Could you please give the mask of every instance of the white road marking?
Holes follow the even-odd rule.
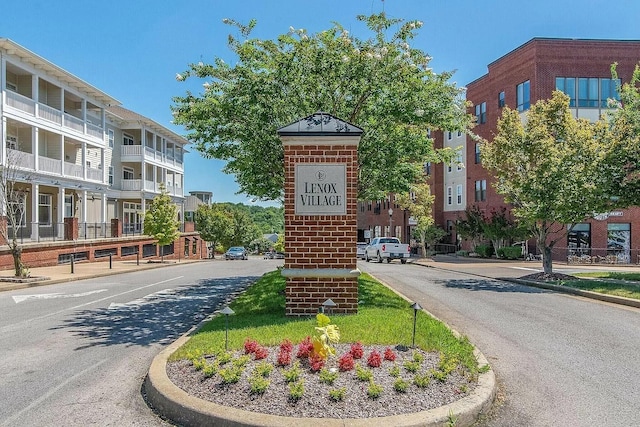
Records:
[[[16,304],[29,300],[49,299],[64,298],[76,298],[90,295],[107,291],[107,289],[101,289],[99,290],[91,291],[80,293],[71,294],[51,293],[45,294],[23,295],[18,295],[12,297]]]
[[[522,267],[509,267],[509,268],[521,270],[532,271],[541,271],[541,269],[532,268]]]

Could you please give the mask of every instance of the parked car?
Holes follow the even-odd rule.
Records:
[[[266,259],[283,259],[285,258],[285,254],[282,252],[271,251],[269,252],[265,252],[263,258]]]
[[[224,255],[225,260],[233,260],[237,259],[246,260],[248,259],[248,254],[245,248],[240,246],[233,246],[235,247],[230,247]]]
[[[367,246],[367,243],[365,242],[359,242],[357,243],[356,256],[359,259],[365,260],[365,250]]]
[[[400,259],[401,263],[404,265],[410,256],[410,249],[409,245],[401,243],[398,238],[392,237],[377,237],[372,240],[365,250],[365,260],[368,262],[373,259],[380,263],[385,259],[388,263],[395,259]]]

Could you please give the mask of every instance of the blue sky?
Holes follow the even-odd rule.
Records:
[[[9,38],[121,101],[124,107],[150,118],[182,135],[185,129],[171,125],[171,97],[184,94],[187,89],[201,91],[200,85],[176,82],[175,75],[195,61],[211,62],[216,56],[232,62],[226,42],[230,27],[222,23],[223,18],[232,18],[243,23],[255,17],[259,23],[252,35],[262,38],[274,38],[292,26],[313,33],[330,27],[332,22],[339,22],[357,36],[369,36],[355,18],[359,14],[377,13],[383,10],[391,17],[422,20],[425,24],[413,44],[433,57],[431,65],[436,72],[456,70],[453,80],[459,85],[465,85],[486,73],[488,64],[534,37],[639,39],[640,2],[636,0],[603,1],[599,0],[385,0],[277,0],[185,0],[172,2],[155,0],[111,0],[104,2],[81,0],[25,0],[4,4],[0,9],[0,37]],[[233,178],[220,172],[222,162],[204,159],[193,149],[185,158],[185,190],[213,191],[215,201],[251,202],[246,196],[234,194],[239,190]]]

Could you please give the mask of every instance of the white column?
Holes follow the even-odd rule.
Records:
[[[87,124],[86,119],[87,121],[86,112],[86,103],[87,105],[86,99],[82,99],[81,103],[82,117],[84,123],[83,124],[84,134],[88,133],[87,132]]]
[[[38,86],[39,81],[38,76],[34,75],[32,75],[32,98],[35,102],[35,117],[39,117],[39,84]]]
[[[82,142],[81,154],[82,162],[83,178],[86,182],[87,176],[86,157],[86,153],[87,147],[85,142]]]
[[[83,190],[82,193],[82,203],[81,210],[82,208],[81,217],[81,222],[86,224],[87,220],[87,190]]]
[[[32,150],[34,157],[34,170],[37,171],[39,170],[39,155],[38,157],[39,150],[38,152],[39,143],[38,138],[39,140],[39,128],[37,127],[32,127]]]
[[[38,227],[39,219],[39,184],[32,184],[32,197],[31,204],[32,208],[31,223],[32,228],[31,235],[31,240],[37,241],[39,236],[39,231]]]
[[[107,178],[108,180],[107,175],[108,168],[105,164],[105,160],[106,158],[105,153],[105,149],[101,147],[100,152],[100,163],[102,167],[102,178],[101,182],[104,183],[108,183]]]
[[[63,239],[64,235],[64,216],[65,204],[64,206],[65,198],[65,190],[63,186],[58,186],[57,210],[57,216],[56,221],[57,225],[56,234],[57,232],[57,238]]]
[[[6,143],[5,143],[7,136],[7,118],[2,116],[2,121],[0,133],[1,140],[0,147],[0,165],[6,165],[7,154]],[[0,91],[4,95],[4,91]]]
[[[64,135],[60,133],[59,138],[60,136],[60,140],[61,166],[61,170],[60,172],[61,176],[65,176],[65,167],[64,169],[65,161],[64,141]]]
[[[106,223],[107,221],[107,197],[106,193],[102,193],[101,196],[101,223]]]

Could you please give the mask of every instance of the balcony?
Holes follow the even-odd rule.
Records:
[[[139,179],[123,179],[121,182],[121,186],[123,191],[141,191],[144,189],[145,192],[155,193],[160,194],[161,190],[161,183],[152,181],[144,180],[144,188],[143,185],[143,180]],[[165,189],[169,195],[178,196],[183,196],[184,193],[182,188],[177,186],[169,185],[165,185]]]
[[[121,160],[124,162],[133,162],[152,161],[180,168],[183,168],[183,159],[181,155],[176,155],[173,153],[163,153],[150,147],[139,145],[123,145],[121,148]]]
[[[7,155],[10,163],[17,168],[25,169],[30,171],[41,172],[52,175],[62,177],[71,177],[83,180],[84,179],[96,182],[103,182],[104,178],[103,170],[87,167],[86,170],[86,179],[85,176],[85,168],[79,165],[43,156],[38,156],[38,170],[35,169],[35,156],[31,153],[21,151],[12,149],[7,149]]]
[[[61,111],[48,105],[36,102],[32,99],[7,89],[5,93],[6,106],[29,116],[41,119],[53,124],[60,126],[66,130],[104,143],[104,132],[101,126],[95,124],[72,115]]]

